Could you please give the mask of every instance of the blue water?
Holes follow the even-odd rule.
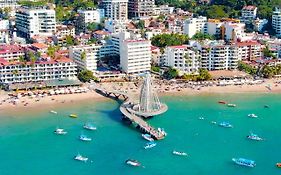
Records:
[[[276,162],[281,162],[280,140],[281,128],[281,101],[281,94],[266,94],[262,95],[248,94],[234,94],[228,95],[192,96],[178,97],[165,97],[161,99],[169,105],[169,111],[163,115],[155,117],[148,121],[154,126],[163,127],[168,132],[168,136],[163,140],[157,142],[157,146],[145,151],[143,147],[146,141],[142,139],[138,131],[122,122],[118,102],[111,100],[100,102],[91,101],[73,106],[61,108],[50,108],[57,111],[57,116],[46,111],[32,112],[27,111],[19,114],[1,114],[0,121],[0,175],[57,175],[62,174],[73,175],[112,174],[133,175],[137,174],[156,175],[179,175],[183,174],[196,175],[216,174],[225,175],[274,175],[280,174],[281,170],[275,167]],[[230,159],[234,157],[242,157],[255,160],[258,165],[254,168],[249,168],[236,165]],[[138,159],[145,168],[128,166],[124,162],[127,158]],[[254,132],[267,140],[259,142],[245,139],[249,132]],[[210,123],[213,121],[229,121],[235,128],[223,128]],[[98,127],[98,131],[89,131],[83,130],[82,125],[86,122],[92,122]],[[72,159],[78,152],[90,158],[88,163],[78,162]],[[53,134],[54,129],[58,126],[64,128],[69,134],[62,136]],[[217,103],[218,99],[237,104],[237,108],[231,108]],[[94,139],[88,143],[82,142],[78,138],[81,133],[86,134]],[[171,153],[174,149],[187,152],[190,156],[186,157],[175,156]],[[67,116],[72,113],[78,114],[80,118],[72,119]],[[246,116],[250,113],[258,114],[259,118],[250,118]],[[270,105],[268,109],[262,107],[266,104]],[[206,120],[198,120],[202,115]]]

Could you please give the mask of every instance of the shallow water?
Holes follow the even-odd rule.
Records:
[[[161,99],[169,105],[168,113],[149,119],[150,124],[157,127],[163,127],[168,132],[168,136],[163,140],[157,142],[157,146],[148,150],[143,149],[145,142],[137,130],[121,122],[121,115],[118,102],[112,100],[103,102],[90,102],[83,104],[79,104],[75,107],[55,109],[58,113],[57,115],[49,113],[48,111],[35,113],[27,112],[20,114],[12,114],[1,116],[0,129],[0,175],[39,175],[44,174],[49,175],[69,174],[67,175],[118,174],[126,175],[133,174],[162,175],[184,174],[195,175],[216,174],[239,175],[262,175],[267,174],[274,175],[280,174],[281,170],[275,167],[275,162],[281,162],[281,154],[280,150],[281,142],[280,136],[281,132],[281,103],[279,94],[266,94],[260,95],[248,94],[193,96],[177,97],[165,97]],[[242,157],[255,160],[258,165],[254,168],[249,168],[236,165],[230,159],[234,157]],[[143,164],[144,168],[130,167],[123,162],[128,158],[137,159]],[[254,132],[267,140],[259,142],[245,139],[249,132]],[[98,127],[98,131],[83,131],[82,124],[88,121],[92,122]],[[223,128],[211,123],[211,121],[229,121],[235,128]],[[92,160],[87,163],[78,162],[72,159],[78,152]],[[57,126],[62,127],[69,133],[64,136],[59,136],[52,133]],[[91,136],[93,140],[88,143],[82,142],[78,138],[81,133]],[[228,102],[237,104],[237,108],[231,108],[217,103],[218,100],[224,100]],[[174,149],[180,151],[188,152],[189,157],[181,157],[171,154]],[[72,119],[67,116],[73,112],[79,115],[79,119]],[[250,113],[258,114],[259,118],[250,118],[246,116]],[[266,104],[270,105],[268,109],[262,107]],[[198,120],[203,116],[205,120]]]

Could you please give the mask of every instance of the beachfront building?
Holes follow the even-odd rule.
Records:
[[[133,17],[141,18],[139,17],[151,16],[153,13],[154,8],[155,4],[155,0],[129,0],[128,3],[128,13],[130,18],[135,18]]]
[[[235,44],[238,48],[238,58],[239,60],[248,61],[253,61],[261,58],[262,56],[262,49],[263,49],[261,44],[256,41],[248,41],[244,42],[238,42]]]
[[[97,63],[99,58],[100,50],[102,46],[93,44],[94,45],[88,45],[74,46],[69,49],[69,55],[72,60],[77,64],[77,67],[79,71],[86,69],[91,71],[94,72],[97,70]]]
[[[241,20],[242,22],[247,23],[251,23],[255,18],[256,20],[257,14],[257,7],[252,5],[247,5],[249,6],[244,6],[241,12],[242,13]]]
[[[86,28],[88,24],[93,23],[100,23],[104,17],[105,13],[104,9],[97,9],[93,10],[78,10],[78,15],[79,15],[76,21],[76,23],[75,25],[77,29],[77,32],[81,32],[85,31]]]
[[[200,68],[204,68],[208,70],[232,70],[237,69],[239,59],[238,52],[238,47],[234,45],[226,45],[224,41],[211,41],[205,40],[207,41],[203,41],[200,43],[191,41],[192,44],[191,45],[199,50],[200,58]]]
[[[193,49],[186,45],[182,45],[178,46],[170,46],[165,48],[165,51],[163,57],[162,56],[163,61],[161,61],[165,67],[166,66],[172,67],[177,69],[183,73],[192,74],[197,73],[200,65],[199,66],[199,62],[200,56],[198,51]]]
[[[104,15],[106,15],[104,16],[113,20],[117,20],[126,21],[128,18],[128,0],[102,0],[101,6],[102,4],[103,9],[105,9]]]
[[[120,64],[122,71],[128,74],[136,74],[144,72],[150,71],[151,67],[151,42],[148,40],[139,39],[137,40],[132,40],[128,39],[126,40],[122,40],[120,43]]]
[[[202,16],[198,16],[200,17],[187,19],[184,21],[183,28],[183,33],[187,35],[188,35],[189,38],[191,38],[197,33],[206,33],[207,31],[207,18]]]
[[[15,24],[18,34],[19,34],[24,37],[29,38],[33,37],[34,35],[47,36],[52,36],[56,31],[56,23],[55,10],[48,7],[26,7],[24,6],[16,10],[16,21],[15,19],[16,24]]]
[[[277,36],[281,36],[281,9],[276,7],[274,13],[273,11],[272,20],[272,26],[275,31],[275,32]]]
[[[24,57],[25,53],[25,49],[19,45],[0,45],[0,58],[10,62],[13,61],[19,61],[20,56],[21,57]]]
[[[0,57],[0,84],[5,86],[9,86],[15,83],[40,82],[45,81],[65,79],[76,79],[77,70],[76,69],[76,64],[70,59],[63,57],[59,59],[53,60],[49,58],[37,60],[35,63],[29,62],[10,62]]]

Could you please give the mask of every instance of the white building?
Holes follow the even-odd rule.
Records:
[[[172,67],[177,69],[183,73],[192,74],[197,73],[200,65],[199,64],[199,60],[200,56],[198,51],[190,48],[189,47],[185,45],[180,45],[182,46],[170,46],[165,48],[165,52],[162,58],[164,60],[160,62],[164,63],[164,66],[167,66]]]
[[[105,9],[105,17],[110,18],[113,20],[117,20],[126,21],[128,18],[128,0],[103,0],[102,3],[103,9]]]
[[[25,49],[19,45],[8,45],[4,44],[6,45],[0,45],[0,58],[5,59],[3,60],[11,62],[14,61],[19,61],[19,57],[25,55]]]
[[[155,5],[155,0],[128,0],[128,14],[130,18],[138,17],[139,18],[143,17],[152,16]]]
[[[97,70],[97,64],[99,57],[101,46],[102,45],[96,45],[92,44],[94,45],[75,46],[71,47],[69,51],[69,55],[72,60],[77,64],[78,68],[79,71],[86,69],[91,71],[94,72]]]
[[[276,33],[276,35],[281,36],[281,9],[279,8],[275,8],[275,11],[273,12],[272,19],[272,26]]]
[[[255,6],[250,5],[248,6],[244,6],[242,10],[242,13],[241,20],[246,23],[251,23],[255,18],[256,20],[257,12],[257,7]]]
[[[5,30],[9,29],[9,23],[10,25],[9,20],[0,20],[0,30]]]
[[[21,7],[16,12],[16,26],[18,33],[28,38],[29,38],[35,35],[46,36],[52,36],[56,31],[56,22],[55,11],[54,9],[50,9],[46,7],[39,7],[35,8]]]
[[[225,22],[222,29],[222,33],[223,39],[227,40],[228,41],[232,41],[236,42],[237,40],[242,39],[246,36],[245,29],[245,24],[243,23],[226,22]]]
[[[266,19],[262,19],[256,18],[258,19],[254,20],[253,25],[254,23],[254,30],[260,32],[262,32],[263,28],[265,27],[268,22],[268,20]]]
[[[67,58],[63,58],[55,60],[51,60],[51,59],[37,61],[35,64],[30,62],[23,63],[21,62],[11,62],[7,61],[2,58],[0,58],[0,83],[5,85],[6,84],[17,83],[34,82],[51,80],[68,79],[76,79],[77,70],[76,65],[73,61]]]
[[[238,47],[234,45],[226,45],[225,42],[221,41],[205,41],[204,43],[194,42],[193,44],[191,40],[191,42],[193,47],[196,47],[199,51],[201,61],[200,62],[200,68],[204,68],[208,70],[232,70],[237,68],[239,59],[238,52]]]
[[[173,14],[173,13],[175,9],[174,7],[170,7],[167,5],[161,5],[159,6],[160,10],[160,14]]]
[[[19,7],[20,6],[17,2],[20,0],[0,0],[0,9],[3,9],[8,8],[12,11],[9,12],[9,16],[15,16],[15,9]]]
[[[78,10],[78,12],[80,16],[85,24],[94,22],[96,23],[100,23],[102,19],[103,17],[104,19],[104,13],[105,13],[104,9],[98,9],[94,10]]]
[[[136,74],[138,73],[150,71],[151,67],[151,42],[148,40],[123,40],[120,45],[120,65],[123,71],[128,74]]]
[[[207,33],[211,35],[219,35],[220,37],[221,33],[221,28],[223,24],[223,22],[221,20],[217,19],[208,19],[207,26]]]
[[[260,59],[262,56],[262,45],[256,41],[249,41],[245,42],[238,42],[234,44],[238,47],[238,54],[239,60],[252,61],[257,60],[255,59]]]
[[[184,30],[184,34],[188,35],[189,38],[191,38],[197,33],[206,33],[207,31],[207,18],[202,16],[197,17],[199,18],[191,18],[184,21],[183,30]]]
[[[126,22],[125,21],[121,21],[117,20],[116,20],[109,19],[105,20],[105,28],[108,32],[115,33],[119,33],[123,31],[126,31],[126,24],[125,26]]]

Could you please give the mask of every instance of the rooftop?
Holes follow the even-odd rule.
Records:
[[[23,52],[24,50],[24,48],[18,45],[0,45],[0,54],[12,53],[17,52]]]
[[[245,6],[244,5],[243,10],[251,10],[251,11],[256,9],[258,7],[250,5],[249,6]]]

